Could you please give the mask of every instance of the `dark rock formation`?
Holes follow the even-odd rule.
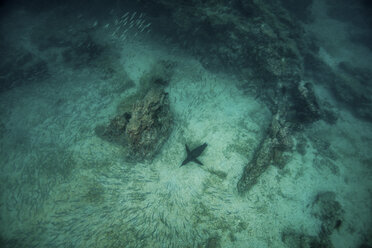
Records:
[[[108,126],[101,125],[96,127],[95,131],[98,136],[108,141],[125,146],[127,149],[127,158],[133,161],[140,161],[153,158],[167,139],[172,129],[172,118],[169,106],[168,95],[161,88],[151,88],[141,100],[136,101],[128,112],[125,112],[114,117],[110,122]]]
[[[311,123],[320,119],[322,114],[311,83],[307,82],[301,81],[297,87],[293,88],[291,94],[292,98],[288,105],[290,105],[290,111],[292,116],[288,117],[292,122],[303,123]]]
[[[138,100],[132,106],[130,111],[118,115],[113,118],[108,126],[101,125],[96,127],[95,131],[98,136],[108,141],[125,146],[127,149],[127,158],[133,161],[140,161],[153,158],[167,139],[172,129],[172,118],[169,107],[168,94],[159,88],[152,88],[147,93],[142,100]]]
[[[301,72],[301,51],[305,46],[302,40],[303,31],[296,18],[291,16],[280,0],[262,1],[243,1],[239,0],[229,1],[217,1],[213,0],[199,1],[188,1],[186,5],[184,1],[150,0],[151,1],[137,0],[141,5],[142,9],[148,9],[148,15],[153,17],[154,29],[171,38],[199,57],[205,67],[220,70],[222,64],[225,69],[240,73],[248,68],[253,70],[256,77],[267,82],[271,82],[275,79],[291,79]],[[154,9],[159,10],[156,14],[150,11]],[[301,9],[306,9],[309,4],[305,4]]]
[[[182,45],[182,47],[195,54],[206,68],[216,70],[223,68],[234,73],[240,79],[239,88],[246,90],[255,89],[255,95],[266,103],[278,122],[289,127],[279,128],[277,133],[273,128],[257,149],[253,159],[244,170],[244,174],[238,185],[239,191],[250,188],[271,162],[283,167],[286,161],[283,151],[286,151],[285,139],[291,136],[289,126],[295,126],[299,128],[303,126],[324,118],[330,123],[334,123],[336,118],[330,110],[324,110],[319,103],[311,84],[304,81],[305,75],[305,70],[313,67],[306,67],[304,63],[314,58],[313,62],[317,62],[316,57],[318,47],[311,37],[306,36],[304,31],[298,20],[298,16],[306,13],[304,20],[310,20],[310,15],[308,9],[312,1],[308,0],[302,2],[277,0],[265,1],[217,1],[213,0],[199,1],[189,1],[186,5],[184,1],[152,0],[147,1],[137,0],[145,10],[155,9],[159,11],[155,14],[149,10],[148,15],[153,18],[154,29]],[[280,118],[275,114],[280,112]],[[283,132],[287,134],[281,137]]]
[[[162,89],[154,88],[148,92],[142,101],[139,101],[135,104],[131,113],[131,117],[125,131],[127,137],[129,150],[129,155],[136,160],[149,159],[155,155],[168,137],[172,128],[172,118],[170,114],[168,95]]]
[[[116,116],[112,119],[111,119],[109,124],[107,127],[103,125],[100,125],[96,127],[95,131],[97,135],[98,136],[103,139],[107,140],[107,141],[123,145],[125,145],[125,131],[131,115],[130,113],[124,113],[124,114]]]
[[[140,78],[140,87],[136,93],[124,99],[122,103],[118,106],[118,114],[112,119],[108,125],[100,125],[95,128],[97,136],[110,142],[126,147],[126,157],[132,161],[141,161],[153,158],[157,153],[168,138],[171,131],[173,122],[169,104],[168,94],[164,91],[164,87],[170,82],[175,63],[161,60],[154,64],[152,68]]]
[[[276,113],[279,105],[287,105],[286,121],[308,124],[325,117],[329,123],[335,123],[335,116],[331,111],[323,110],[317,101],[315,94],[310,83],[304,83],[305,70],[314,68],[305,66],[305,62],[312,58],[317,56],[318,47],[310,36],[306,35],[299,21],[299,14],[307,20],[311,18],[309,10],[312,0],[307,0],[302,2],[277,0],[265,1],[216,1],[212,0],[200,1],[190,1],[186,4],[182,1],[153,0],[149,1],[138,0],[145,8],[152,9],[158,5],[158,10],[164,12],[163,17],[154,16],[154,26],[167,25],[158,30],[179,43],[186,49],[198,56],[206,68],[219,70],[223,68],[232,72],[240,78],[239,88],[245,91],[255,89],[254,94],[266,103],[274,115]],[[283,88],[286,92],[283,98]]]
[[[335,118],[333,112],[327,108],[321,109],[313,89],[312,85],[308,82],[301,81],[297,86],[287,92],[287,87],[283,86],[272,97],[267,100],[272,112],[276,113],[273,117],[269,130],[265,138],[264,138],[255,152],[253,158],[244,169],[243,174],[237,185],[238,191],[242,193],[247,191],[256,183],[258,178],[266,169],[272,163],[280,168],[284,167],[290,157],[284,153],[293,147],[292,136],[295,131],[302,130],[304,125],[312,123],[322,118],[327,120],[330,123],[335,123]]]
[[[339,229],[342,225],[343,221],[343,216],[344,212],[340,204],[336,199],[336,194],[333,192],[322,192],[317,195],[312,205],[312,213],[314,216],[322,221],[321,230],[320,236],[321,240],[325,241],[329,240],[329,237],[335,229]]]
[[[244,90],[256,88],[256,94],[266,103],[270,105],[281,101],[280,96],[271,93],[280,90],[279,81],[287,89],[297,89],[293,91],[288,90],[287,94],[293,94],[292,100],[306,103],[306,99],[299,98],[298,83],[310,77],[315,83],[327,86],[339,101],[345,104],[356,117],[372,121],[371,111],[372,103],[370,87],[359,87],[351,77],[360,74],[353,71],[353,75],[345,78],[346,73],[341,74],[321,61],[318,56],[319,47],[314,38],[304,32],[299,20],[307,21],[311,19],[309,8],[313,4],[311,0],[300,1],[285,0],[241,1],[243,0],[225,1],[206,0],[202,1],[188,1],[186,5],[184,1],[152,0],[148,1],[136,0],[147,11],[154,24],[154,30],[162,33],[199,57],[205,68],[220,70],[223,68],[231,71],[241,79],[239,87]],[[322,110],[323,105],[312,105],[315,101],[307,102],[307,114],[301,107],[291,109],[298,112],[293,115],[306,123],[323,118],[330,123],[335,123],[335,117],[331,112]],[[302,93],[311,92],[305,84]],[[323,115],[319,116],[319,111],[319,107]],[[367,76],[371,73],[362,73]],[[367,81],[364,75],[362,80]]]
[[[270,127],[266,136],[262,141],[257,149],[254,154],[253,158],[244,169],[243,174],[237,185],[238,192],[243,193],[249,190],[255,184],[256,184],[259,177],[267,168],[271,163],[280,163],[283,155],[283,152],[291,149],[293,145],[291,134],[290,124],[288,122],[284,122],[281,113],[277,113],[273,118]]]

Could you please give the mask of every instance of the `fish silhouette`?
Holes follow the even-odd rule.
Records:
[[[187,155],[186,159],[183,161],[181,166],[185,165],[190,162],[194,162],[199,164],[202,165],[204,165],[196,158],[201,155],[204,150],[207,146],[207,143],[203,143],[205,144],[201,145],[190,151],[190,150],[187,145],[187,144],[185,145],[186,149]]]

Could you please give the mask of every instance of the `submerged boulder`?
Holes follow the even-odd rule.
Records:
[[[319,106],[312,84],[308,82],[302,81],[296,86],[292,89],[291,94],[291,100],[289,104],[291,112],[289,118],[293,122],[305,124],[303,123],[312,123],[322,118],[322,112]]]
[[[118,144],[125,145],[125,131],[131,115],[130,113],[126,112],[126,113],[119,115],[115,116],[114,118],[110,120],[110,122],[108,126],[101,125],[96,127],[95,131],[97,135],[101,138],[114,143]]]
[[[118,106],[118,114],[112,119],[108,125],[101,125],[96,127],[96,132],[97,136],[110,142],[124,146],[127,159],[134,161],[152,160],[155,156],[169,136],[172,129],[173,118],[170,110],[168,94],[164,90],[165,86],[170,82],[172,76],[175,63],[170,61],[160,60],[155,63],[151,68],[149,72],[143,74],[140,80],[140,86],[136,93],[125,98]]]
[[[141,100],[137,100],[132,106],[129,111],[127,111],[114,117],[107,126],[103,125],[97,126],[95,130],[96,134],[101,138],[110,142],[124,146],[126,148],[126,157],[132,161],[141,161],[153,158],[167,139],[172,128],[172,118],[169,105],[168,94],[160,88],[151,88]]]
[[[266,136],[264,138],[255,152],[253,158],[244,168],[242,176],[237,184],[237,188],[239,193],[244,193],[251,189],[257,182],[259,177],[263,174],[271,163],[281,164],[283,159],[283,152],[290,150],[293,146],[292,133],[291,135],[290,123],[286,122],[283,118],[283,113],[279,112],[274,115],[270,126]],[[284,165],[279,166],[283,167]]]
[[[172,119],[169,106],[168,94],[159,88],[153,88],[146,94],[143,100],[139,101],[134,105],[131,113],[131,117],[125,131],[130,157],[136,160],[148,159],[153,158],[168,137],[172,126]]]

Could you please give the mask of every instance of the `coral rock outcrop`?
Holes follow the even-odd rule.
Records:
[[[170,113],[168,95],[162,90],[158,88],[153,88],[147,93],[142,101],[138,101],[133,107],[130,119],[125,131],[126,139],[127,137],[130,156],[137,160],[148,159],[153,157],[168,137],[170,133],[172,121]]]

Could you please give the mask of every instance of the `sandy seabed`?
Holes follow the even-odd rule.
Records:
[[[294,151],[284,170],[271,165],[258,182],[244,197],[237,193],[236,186],[244,167],[251,158],[270,122],[271,114],[264,104],[252,96],[243,93],[236,87],[239,83],[233,76],[207,71],[198,60],[164,44],[138,36],[118,46],[121,68],[137,86],[128,88],[103,78],[100,71],[89,67],[78,70],[55,63],[50,78],[42,82],[23,85],[1,93],[0,110],[4,131],[0,143],[1,169],[1,232],[3,239],[17,247],[212,247],[214,243],[224,247],[286,247],[282,240],[282,233],[294,231],[316,236],[321,226],[320,220],[314,217],[309,206],[319,192],[333,191],[345,212],[343,226],[331,236],[333,242],[343,248],[356,243],[371,224],[371,156],[368,149],[371,145],[372,132],[370,124],[359,121],[346,112],[340,111],[338,123],[332,126],[321,121],[314,124],[300,137],[322,137],[331,144],[332,160],[327,154],[319,152],[309,141],[304,155]],[[174,61],[177,65],[170,83],[165,89],[169,94],[170,104],[174,119],[174,127],[169,138],[153,162],[129,163],[123,158],[123,148],[105,141],[96,136],[94,130],[97,125],[106,123],[115,115],[118,104],[136,91],[141,75],[160,59]],[[204,166],[192,163],[179,168],[185,156],[185,144],[195,147],[205,142],[209,145],[200,158]],[[329,100],[329,95],[318,87],[319,96]],[[331,161],[333,165],[325,165],[323,161]]]

